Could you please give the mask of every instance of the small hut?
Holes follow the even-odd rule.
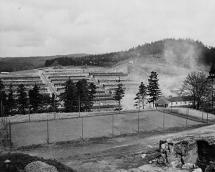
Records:
[[[168,106],[170,102],[164,97],[160,97],[155,103],[155,106],[158,107],[168,107]]]

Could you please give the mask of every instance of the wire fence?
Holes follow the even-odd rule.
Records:
[[[207,123],[214,122],[215,120],[215,115],[210,113],[194,109],[182,107],[178,108],[168,108],[158,109],[161,111],[165,113],[169,113],[171,114],[178,115],[187,119],[187,120],[189,119],[202,122]]]
[[[188,119],[165,113],[158,111],[151,110],[149,111],[144,111],[112,113],[102,114],[91,116],[82,116],[74,117],[67,119],[49,119],[41,121],[19,122],[13,122],[15,123],[8,122],[7,126],[8,134],[8,141],[10,146],[18,147],[25,146],[49,143],[52,143],[84,139],[104,137],[112,137],[116,136],[142,132],[147,132],[160,131],[172,128],[186,127],[203,124],[201,122],[195,121]]]

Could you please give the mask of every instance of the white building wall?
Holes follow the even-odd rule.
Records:
[[[178,106],[176,107],[181,106],[185,106],[192,105],[192,101],[178,101],[174,102],[170,102],[168,106],[171,106],[169,107],[174,106]]]

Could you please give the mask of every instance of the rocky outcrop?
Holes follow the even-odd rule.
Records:
[[[36,161],[29,163],[25,168],[25,172],[58,172],[58,169],[57,171],[56,167],[49,165],[48,164],[41,161]]]
[[[201,167],[200,169],[197,165],[196,167],[196,161],[198,157],[197,150],[197,146],[195,141],[191,139],[184,139],[180,140],[161,140],[159,143],[159,147],[155,153],[151,154],[153,158],[150,159],[148,155],[146,154],[142,154],[141,156],[144,162],[148,160],[148,164],[146,164],[137,168],[133,168],[128,170],[119,170],[119,172],[192,172],[202,172]]]
[[[210,139],[205,139],[203,140],[198,140],[197,142],[198,150],[198,154],[197,165],[203,169],[204,170],[208,172],[213,171],[215,171],[215,141]]]

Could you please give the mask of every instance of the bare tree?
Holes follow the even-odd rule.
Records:
[[[208,81],[206,74],[205,74],[202,72],[193,72],[189,74],[188,75],[184,81],[183,84],[181,91],[181,95],[185,96],[189,96],[192,97],[193,101],[193,107],[197,109],[199,109],[202,104],[206,102],[210,94],[211,87],[211,83],[209,82]]]

